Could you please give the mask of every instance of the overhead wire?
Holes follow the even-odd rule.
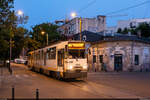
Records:
[[[145,11],[143,17],[144,18],[146,18],[148,14],[149,6],[148,4],[145,9]],[[148,1],[149,0],[147,0],[147,1]]]
[[[90,6],[94,4],[97,0],[93,0],[86,5],[79,9],[77,13],[78,13],[78,14],[82,12]],[[65,17],[67,16],[62,16],[60,19],[64,18]]]
[[[79,9],[78,13],[80,13],[86,9],[90,6],[94,4],[95,4],[96,0],[92,0],[92,1],[83,7]]]
[[[150,1],[146,1],[144,2],[143,2],[139,4],[138,4],[125,8],[115,11],[104,14],[106,15],[112,15],[112,14],[121,12],[134,8],[144,5],[150,3]]]

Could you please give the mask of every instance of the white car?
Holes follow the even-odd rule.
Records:
[[[15,63],[20,64],[24,64],[28,61],[23,59],[18,58],[14,60]]]

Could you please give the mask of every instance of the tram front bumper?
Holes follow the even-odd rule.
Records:
[[[83,78],[87,77],[87,72],[73,72],[75,73],[68,72],[64,72],[64,78]]]

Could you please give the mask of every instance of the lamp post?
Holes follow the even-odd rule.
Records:
[[[42,31],[41,34],[44,35],[46,33],[46,42],[48,46],[48,33],[44,32],[46,31]]]
[[[82,41],[82,18],[80,16],[79,21],[80,29],[79,27],[80,33],[80,41]],[[71,15],[72,18],[74,18],[78,15],[74,12],[72,12]]]
[[[13,35],[14,35],[13,30],[13,22],[12,25],[10,27],[10,34],[9,47],[9,70],[12,75],[11,63],[12,53],[12,45],[14,41],[12,41]],[[20,17],[21,16],[23,15],[23,12],[20,10],[18,10],[17,13]],[[13,19],[12,19],[14,22],[14,16],[13,14]]]

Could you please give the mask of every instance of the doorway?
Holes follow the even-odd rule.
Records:
[[[114,70],[117,71],[122,71],[123,67],[122,69],[123,66],[122,59],[122,54],[115,54],[114,59]]]

